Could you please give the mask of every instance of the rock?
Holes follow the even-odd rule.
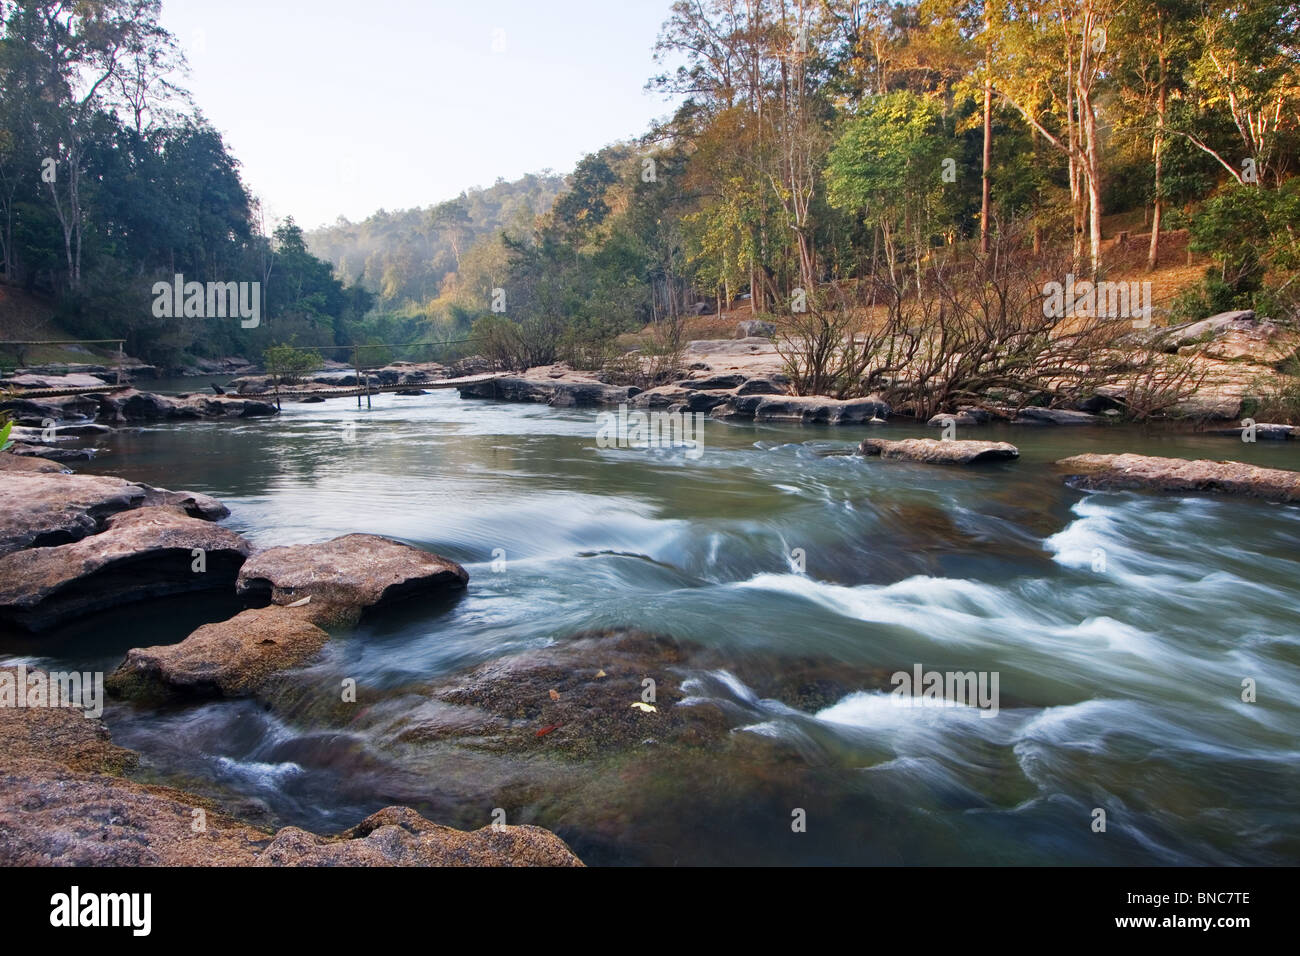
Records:
[[[16,442],[7,450],[7,454],[22,457],[37,457],[59,462],[76,461],[87,461],[94,458],[94,449],[84,448],[64,448],[48,445],[33,445],[22,442]]]
[[[324,838],[293,827],[284,827],[257,860],[257,866],[582,866],[581,862],[558,837],[541,827],[490,825],[469,833],[432,823],[408,807],[389,807],[372,815],[337,838]]]
[[[278,411],[274,403],[230,396],[211,396],[198,394],[183,398],[155,394],[130,389],[119,392],[105,393],[97,396],[99,418],[116,423],[211,418],[239,417],[243,418],[275,415]]]
[[[1262,467],[1231,461],[1191,460],[1128,454],[1084,454],[1060,460],[1055,465],[1066,474],[1067,482],[1076,487],[1095,490],[1132,489],[1180,493],[1203,492],[1253,497],[1280,502],[1300,502],[1300,472]]]
[[[1282,441],[1300,438],[1300,427],[1285,424],[1263,423],[1256,423],[1253,428],[1255,438],[1259,441]],[[1246,426],[1238,426],[1233,428],[1210,430],[1208,434],[1241,438],[1242,434],[1247,430]]]
[[[1104,422],[1099,416],[1087,412],[1064,409],[1055,409],[1036,407],[1025,407],[1020,410],[1012,423],[1017,425],[1034,424],[1065,425],[1092,425]]]
[[[940,413],[933,416],[927,421],[927,427],[943,427],[947,421],[951,420],[958,426],[970,426],[985,425],[995,421],[1006,420],[1004,416],[996,415],[988,409],[974,406],[962,406],[954,413]]]
[[[1239,310],[1216,314],[1202,320],[1171,327],[1164,332],[1163,338],[1167,348],[1176,348],[1199,343],[1209,338],[1214,338],[1233,328],[1250,329],[1255,326],[1255,312],[1251,310]]]
[[[102,388],[105,384],[104,380],[93,374],[72,373],[50,375],[28,374],[16,375],[0,381],[0,387],[28,389],[61,389],[84,388]]]
[[[258,553],[242,566],[236,586],[237,593],[248,595],[268,595],[275,604],[286,605],[309,596],[315,601],[361,610],[392,601],[434,595],[465,588],[469,574],[457,563],[390,539],[370,534],[350,534],[321,543],[276,547]]]
[[[140,506],[146,495],[145,488],[116,477],[44,473],[7,473],[0,480],[0,556],[23,548],[53,546],[77,540],[98,531],[110,515]]]
[[[192,591],[229,588],[251,549],[243,537],[207,521],[190,517],[178,508],[144,507],[109,517],[104,531],[68,544],[23,550],[0,557],[0,619],[31,631],[43,631],[76,616],[145,599]],[[194,571],[194,549],[203,551],[204,570]]]
[[[326,399],[321,396],[313,396],[315,395],[305,397],[299,400],[299,404],[310,404],[323,403]]]
[[[15,456],[5,453],[0,453],[0,473],[9,471],[37,473],[66,473],[69,471],[63,465],[44,457],[33,457]]]
[[[80,711],[45,707],[0,709],[0,866],[498,865],[582,865],[560,838],[538,827],[489,827],[470,833],[436,825],[407,807],[387,807],[336,837],[321,837],[290,826],[275,833],[238,821],[211,800],[172,788],[136,782],[120,776],[138,764],[138,755],[114,744],[99,718],[86,718]],[[233,805],[256,812],[257,801],[235,800]],[[196,809],[203,810],[204,828],[195,830]]]
[[[787,389],[784,384],[779,383],[775,377],[756,377],[749,378],[736,389],[736,395],[785,394]]]
[[[137,764],[137,757],[132,751],[113,745],[109,731],[98,718],[85,716],[85,711],[68,707],[21,708],[5,706],[0,712],[0,765],[7,770],[15,763],[30,760],[55,762],[75,770],[96,771],[129,769]],[[8,675],[7,682],[16,683],[21,672],[14,666],[4,666],[0,670]],[[28,681],[39,669],[27,666]],[[41,675],[48,681],[48,672],[40,671]]]
[[[759,394],[734,397],[719,405],[713,411],[714,417],[760,421],[787,421],[808,424],[852,424],[866,422],[874,418],[886,418],[890,412],[890,406],[877,396],[843,400],[814,396],[775,396]]]
[[[16,424],[41,428],[50,420],[57,422],[85,422],[94,418],[99,411],[99,404],[95,397],[88,395],[78,395],[47,398],[21,398],[0,400],[0,411],[8,411],[14,419]]]
[[[122,664],[105,679],[108,690],[116,696],[147,699],[174,694],[214,697],[237,697],[255,692],[273,675],[306,662],[318,653],[330,636],[316,622],[333,615],[333,609],[324,604],[310,604],[292,608],[275,605],[244,611],[229,620],[201,626],[178,644],[131,649]]]
[[[557,407],[592,407],[616,405],[626,402],[640,390],[629,386],[615,386],[593,381],[572,381],[528,378],[521,376],[505,376],[497,379],[457,386],[461,398],[485,398],[511,402],[544,403]]]
[[[751,319],[738,322],[735,338],[740,339],[754,337],[770,338],[776,335],[777,330],[774,323],[761,320]]]
[[[732,373],[714,375],[702,378],[683,380],[675,383],[678,387],[689,390],[728,390],[737,388],[747,381],[750,377],[742,373]]]
[[[675,385],[665,385],[643,390],[630,400],[630,406],[641,408],[668,408],[672,406],[685,404],[694,394],[692,390]]]
[[[22,548],[56,546],[77,540],[102,529],[107,518],[120,512],[147,505],[178,507],[191,517],[215,520],[226,516],[229,512],[220,502],[206,495],[189,492],[175,492],[134,483],[112,476],[75,475],[64,472],[50,472],[43,470],[29,472],[0,472],[0,556]]]
[[[1013,459],[1020,455],[1016,446],[1003,442],[964,440],[907,439],[894,441],[867,437],[861,444],[859,450],[862,455],[935,464],[959,464],[966,465],[990,461]]]
[[[410,397],[415,396],[420,396],[429,394],[429,392],[425,390],[416,388],[404,389],[398,390],[395,394],[399,396],[406,396]]]

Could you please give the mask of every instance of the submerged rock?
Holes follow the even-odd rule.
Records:
[[[862,455],[935,464],[958,464],[965,465],[989,461],[1014,459],[1019,456],[1019,450],[1012,444],[1005,442],[966,440],[907,439],[894,441],[883,439],[870,438],[864,439],[858,449]]]
[[[1055,465],[1066,474],[1066,481],[1076,487],[1095,490],[1133,489],[1180,493],[1202,492],[1253,497],[1280,502],[1300,502],[1300,472],[1262,467],[1230,461],[1191,460],[1128,454],[1085,454],[1059,460]]]
[[[455,562],[388,538],[367,534],[350,534],[321,543],[276,547],[257,553],[241,568],[236,587],[238,594],[267,595],[274,604],[287,605],[310,596],[314,602],[361,610],[383,603],[463,589],[468,581],[468,573]]]
[[[32,631],[43,631],[77,615],[151,598],[199,590],[229,588],[251,548],[240,535],[170,507],[145,507],[109,517],[104,531],[68,544],[23,550],[0,557],[0,619]],[[202,567],[196,571],[196,550],[201,553]]]
[[[120,776],[138,764],[136,753],[114,745],[103,722],[66,708],[0,708],[0,866],[109,866],[450,865],[483,866],[514,865],[581,866],[581,862],[556,835],[535,826],[501,826],[466,832],[434,824],[407,807],[387,807],[336,837],[318,836],[291,826],[274,833],[239,821],[212,800],[172,788],[136,782]]]

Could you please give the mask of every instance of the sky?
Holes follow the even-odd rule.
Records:
[[[275,221],[290,215],[305,229],[332,223],[340,214],[355,222],[382,208],[392,210],[422,206],[453,197],[468,188],[547,169],[566,174],[585,153],[644,132],[650,120],[670,114],[673,104],[643,86],[658,71],[651,50],[672,0],[305,0],[163,0],[161,23],[178,38],[192,69],[184,84],[242,165],[241,175]]]

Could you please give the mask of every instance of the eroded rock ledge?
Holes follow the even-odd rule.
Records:
[[[469,574],[457,563],[391,539],[369,534],[351,534],[317,544],[284,546],[257,553],[240,567],[235,590],[246,597],[271,599],[270,606],[247,610],[226,621],[203,625],[178,644],[132,649],[122,664],[107,678],[108,690],[118,696],[144,698],[178,695],[234,697],[254,693],[273,675],[311,660],[330,638],[327,628],[350,626],[369,610],[402,601],[436,597],[465,589]]]
[[[1093,490],[1133,489],[1177,493],[1215,493],[1258,498],[1279,502],[1300,502],[1300,472],[1262,467],[1231,461],[1191,460],[1128,454],[1085,454],[1058,460],[1055,465],[1066,475],[1067,482],[1075,487]]]

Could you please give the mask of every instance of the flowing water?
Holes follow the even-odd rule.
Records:
[[[595,629],[635,627],[702,646],[721,664],[686,675],[691,707],[710,700],[731,716],[730,747],[661,761],[634,754],[567,770],[482,754],[435,760],[383,738],[382,727],[245,700],[149,707],[110,702],[104,716],[118,743],[143,753],[141,776],[244,802],[268,821],[334,833],[398,801],[454,826],[482,826],[499,805],[509,820],[552,827],[589,863],[1300,863],[1300,508],[1242,500],[1083,493],[1065,487],[1049,463],[1090,450],[1222,458],[1300,469],[1297,446],[1128,429],[971,429],[963,437],[1006,438],[1021,447],[1020,461],[984,467],[946,468],[839,455],[868,433],[896,438],[925,433],[915,426],[835,428],[705,424],[703,452],[597,448],[595,411],[460,400],[453,391],[416,397],[378,396],[368,411],[347,400],[288,406],[277,420],[180,424],[124,430],[107,437],[91,470],[217,495],[232,509],[227,524],[264,548],[361,531],[393,536],[461,562],[472,576],[466,594],[431,607],[393,610],[332,639],[314,669],[330,687],[347,675],[368,689],[399,688]],[[233,613],[231,599],[187,597],[122,609],[1,650],[49,666],[111,670],[129,647],[180,641],[195,626]],[[1001,700],[995,717],[974,706],[900,707],[875,675],[915,669],[997,673]],[[837,677],[835,697],[801,709],[755,692],[755,677],[807,666]],[[1258,700],[1242,701],[1244,680],[1256,682]],[[1097,808],[1106,811],[1106,832],[1094,832]],[[807,832],[791,826],[802,809]]]

